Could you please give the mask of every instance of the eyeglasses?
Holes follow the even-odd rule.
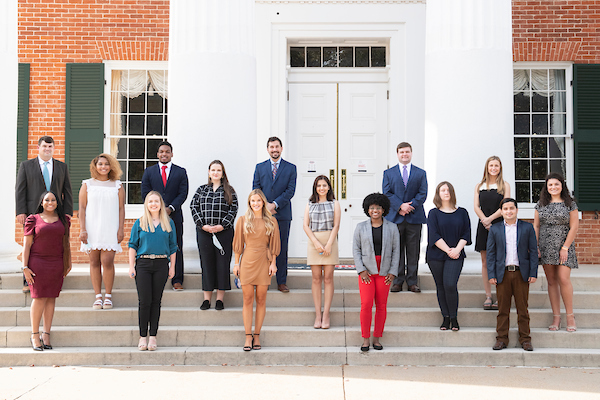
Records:
[[[383,209],[382,207],[378,206],[372,206],[367,210],[372,211],[382,211]]]

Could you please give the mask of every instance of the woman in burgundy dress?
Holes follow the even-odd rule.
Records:
[[[24,229],[23,272],[29,286],[32,299],[30,314],[32,329],[31,343],[34,350],[39,351],[46,349],[52,349],[50,342],[50,331],[55,308],[55,299],[59,296],[64,278],[71,269],[71,265],[69,241],[69,231],[70,221],[57,201],[57,197],[52,191],[46,191],[41,197],[37,212],[26,218]],[[39,327],[42,316],[44,316],[43,331],[40,337]]]

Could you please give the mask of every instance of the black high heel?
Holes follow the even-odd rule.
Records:
[[[450,317],[448,316],[444,316],[443,318],[443,322],[441,326],[440,325],[440,330],[445,331],[449,329],[450,329]]]
[[[42,336],[40,336],[41,344],[42,342],[42,347],[46,350],[51,350],[53,346],[45,344],[44,340],[43,339],[43,334],[50,336],[50,333],[48,332],[42,332]]]
[[[451,319],[450,317],[451,326],[451,330],[454,331],[459,331],[460,329],[460,327],[457,320],[457,317],[452,317]]]
[[[243,351],[251,351],[253,347],[254,342],[254,338],[252,334],[246,334],[246,336],[252,336],[252,344],[249,346],[245,346],[243,347]]]
[[[260,344],[255,345],[254,342],[254,336],[259,336],[260,334],[255,333],[253,337],[253,341],[252,350],[261,350],[261,348],[262,348]]]
[[[35,346],[34,339],[34,335],[39,335],[39,331],[37,332],[33,332],[31,335],[30,339],[32,346],[33,350],[36,351],[43,351],[43,346]]]

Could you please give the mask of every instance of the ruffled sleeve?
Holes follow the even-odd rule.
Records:
[[[36,215],[32,214],[27,217],[25,221],[24,230],[24,236],[30,236],[35,234],[36,219]]]
[[[273,217],[270,217],[274,225],[274,230],[271,235],[269,245],[269,261],[271,261],[280,254],[281,249],[280,242],[280,236],[278,224],[277,220]]]
[[[244,250],[244,244],[245,240],[244,233],[244,225],[245,217],[243,216],[238,219],[236,225],[235,232],[233,242],[233,250],[235,254],[242,254]]]

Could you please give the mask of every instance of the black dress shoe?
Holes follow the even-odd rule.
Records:
[[[530,341],[526,341],[522,343],[522,348],[526,351],[533,351],[533,347],[531,342]]]
[[[219,300],[216,300],[215,309],[218,310],[223,310],[224,308],[224,306],[223,301]]]
[[[491,348],[494,350],[501,350],[507,347],[507,345],[503,342],[501,340],[497,340],[497,341],[493,347]]]
[[[393,292],[398,292],[402,291],[402,285],[397,284],[393,284],[390,291]]]
[[[370,347],[371,346],[361,346],[360,349],[362,352],[366,352],[369,351]]]
[[[412,292],[415,293],[420,293],[421,291],[417,284],[413,285],[410,285],[408,289]]]
[[[200,307],[201,310],[208,310],[210,307],[210,301],[208,300],[204,300],[201,306]]]

